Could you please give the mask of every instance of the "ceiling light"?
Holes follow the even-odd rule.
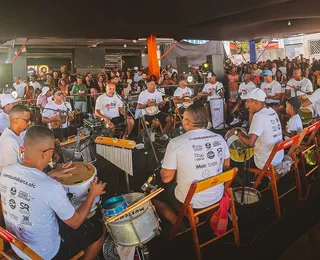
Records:
[[[288,24],[289,27],[291,25],[291,21],[289,19]]]
[[[124,44],[124,48],[128,47],[126,46],[128,45]]]
[[[133,43],[137,43],[137,40],[133,40]]]

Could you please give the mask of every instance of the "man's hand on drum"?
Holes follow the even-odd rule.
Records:
[[[110,119],[106,118],[104,118],[105,123],[107,128],[114,128],[115,127],[113,123],[112,123]]]
[[[93,182],[91,184],[89,194],[92,194],[92,196],[96,197],[101,195],[105,193],[105,192],[104,188],[105,190],[106,183],[104,183],[101,181],[98,182],[98,178],[96,177],[95,177]]]
[[[67,163],[62,165],[58,168],[48,173],[48,175],[52,178],[67,178],[72,176],[72,175],[71,171],[77,168],[75,167],[70,167],[72,163],[73,162],[69,162]]]

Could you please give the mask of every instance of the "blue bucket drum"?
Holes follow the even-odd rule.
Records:
[[[115,196],[105,201],[102,205],[102,212],[104,216],[105,217],[107,218],[118,215],[119,214],[124,211],[127,207],[127,203],[126,199],[122,196]]]

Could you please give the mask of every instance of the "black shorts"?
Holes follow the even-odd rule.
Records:
[[[171,181],[171,182],[160,185],[164,188],[164,191],[159,194],[155,199],[166,203],[168,204],[178,213],[182,207],[183,203],[181,202],[175,197],[175,193],[174,192],[177,185],[177,183]]]
[[[163,127],[166,123],[166,119],[168,115],[160,111],[158,114],[152,116],[146,115],[145,116],[145,120],[149,122],[151,126],[152,123],[152,120],[156,118],[160,121],[161,125],[163,125]]]
[[[55,257],[52,259],[57,260],[63,260],[70,259],[81,251],[87,248],[92,244],[98,240],[99,240],[103,233],[103,224],[100,218],[100,214],[95,214],[92,218],[86,219],[83,223],[79,228],[75,230],[67,225],[62,221],[58,217],[59,231],[61,238],[61,242],[59,250]]]
[[[115,126],[121,125],[124,124],[125,119],[123,115],[121,115],[117,117],[111,119],[111,121],[114,125]]]

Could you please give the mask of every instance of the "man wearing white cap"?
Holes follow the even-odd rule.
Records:
[[[216,76],[214,72],[210,73],[208,73],[207,77],[209,81],[203,88],[202,93],[203,91],[203,96],[207,96],[207,100],[208,102],[205,106],[206,115],[208,122],[206,129],[210,129],[212,128],[212,124],[210,118],[210,100],[214,98],[219,98],[223,99],[224,98],[224,94],[223,90],[224,88],[222,84],[216,80]]]
[[[52,93],[49,87],[48,86],[44,86],[42,89],[42,91],[40,95],[38,96],[37,101],[36,103],[38,107],[40,107],[41,110],[40,111],[42,114],[42,111],[47,104],[48,104],[50,99],[51,99],[51,95]]]
[[[11,109],[20,99],[16,99],[10,94],[3,94],[1,97],[1,106],[3,107],[3,111],[0,115],[0,134],[2,134],[6,127],[7,128],[9,125],[9,113]]]
[[[233,133],[239,137],[239,138],[245,145],[254,147],[254,162],[257,168],[262,169],[267,161],[270,155],[275,144],[281,142],[283,139],[281,123],[277,114],[275,110],[270,107],[268,109],[265,102],[267,96],[263,90],[257,88],[250,91],[247,95],[246,107],[248,108],[249,112],[253,114],[253,116],[249,131],[249,135],[247,135],[241,131],[233,130]],[[277,152],[272,162],[272,165],[276,166],[282,162],[284,155],[284,150]]]
[[[17,91],[18,95],[19,98],[23,98],[25,94],[26,88],[27,84],[23,82],[19,76],[15,77],[15,83],[13,85],[14,89]]]

